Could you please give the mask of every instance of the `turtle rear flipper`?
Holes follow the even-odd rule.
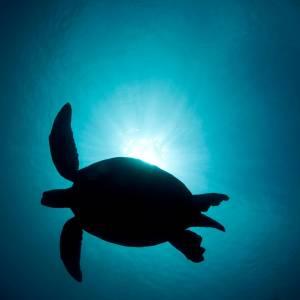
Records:
[[[218,193],[205,193],[207,194],[193,195],[192,196],[193,204],[202,212],[206,212],[210,207],[211,206],[218,206],[222,201],[226,201],[230,199],[229,198],[227,195]]]
[[[52,158],[56,168],[61,175],[65,178],[72,181],[75,179],[79,166],[78,156],[74,139],[71,127],[71,120],[72,112],[71,105],[67,102],[61,109],[55,118],[49,138],[50,149]]]
[[[200,246],[202,241],[202,237],[193,232],[189,230],[185,230],[183,231],[178,233],[178,234],[171,238],[169,242],[177,249],[181,252],[190,260],[194,262],[200,262],[204,260],[203,255],[203,254],[205,250],[204,248]]]
[[[81,242],[82,240],[82,229],[80,224],[78,220],[74,217],[66,222],[61,233],[60,242],[60,255],[63,262],[67,270],[71,276],[75,279],[80,282],[82,281],[82,275],[80,267]]]

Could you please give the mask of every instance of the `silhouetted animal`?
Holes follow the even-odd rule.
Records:
[[[78,281],[82,281],[82,274],[80,268],[80,257],[82,234],[84,230],[104,240],[121,245],[138,247],[154,245],[165,242],[169,242],[189,259],[194,262],[202,262],[205,249],[200,246],[202,237],[186,229],[193,226],[212,227],[225,231],[222,225],[201,213],[208,210],[210,206],[219,205],[221,201],[229,199],[227,195],[214,193],[198,195],[192,195],[185,185],[172,175],[154,165],[149,164],[141,160],[127,157],[118,157],[100,161],[80,170],[77,152],[71,128],[71,106],[68,102],[62,108],[56,117],[49,138],[50,148],[53,161],[59,173],[65,178],[73,182],[73,187],[66,189],[52,190],[43,193],[42,204],[50,207],[71,208],[75,216],[66,222],[61,233],[60,244],[61,257],[68,272]]]

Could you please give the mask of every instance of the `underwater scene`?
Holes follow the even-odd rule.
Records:
[[[300,299],[300,158],[300,2],[296,0],[281,1],[161,0],[65,0],[27,1],[0,1],[0,93],[0,157],[1,161],[0,184],[1,265],[0,282],[0,299],[91,300],[154,300],[217,300],[242,299],[271,300]],[[97,173],[106,172],[106,167],[85,169],[92,164],[115,157],[126,157],[108,167],[114,169],[120,183],[127,186],[120,190],[105,177],[94,182],[92,191],[86,187],[84,179],[94,180]],[[190,205],[196,205],[204,219],[187,223],[189,236],[164,238],[164,234],[185,215]],[[73,192],[80,185],[80,199],[90,198],[97,191],[100,195],[98,211],[86,216],[83,211],[90,202],[78,209]],[[98,237],[92,229],[91,217],[105,225],[116,224],[117,230]],[[146,235],[146,222],[157,225],[155,237]],[[144,240],[128,241],[127,230],[143,236]],[[74,214],[87,217],[85,225],[72,222]],[[192,204],[183,205],[180,197],[194,199]],[[134,172],[126,167],[128,162],[141,170]],[[139,195],[141,201],[133,202],[128,195]],[[118,201],[110,200],[110,190],[117,194]],[[108,206],[115,213],[113,218],[104,211]],[[150,189],[140,190],[145,179]]]

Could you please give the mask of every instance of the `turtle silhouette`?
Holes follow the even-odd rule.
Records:
[[[72,188],[51,190],[43,193],[41,203],[46,206],[57,208],[70,208],[75,215],[66,222],[62,230],[60,240],[60,256],[69,274],[78,281],[82,281],[82,273],[80,267],[81,244],[83,231],[115,244],[138,247],[150,246],[168,242],[180,251],[190,260],[194,262],[202,262],[205,249],[201,245],[202,239],[199,235],[189,230],[188,227],[212,227],[225,232],[224,226],[203,214],[212,206],[219,205],[221,201],[229,199],[227,195],[215,193],[193,195],[183,183],[172,175],[156,166],[135,158],[125,157],[117,157],[100,161],[79,170],[79,161],[71,127],[72,110],[68,102],[61,109],[55,118],[49,138],[50,149],[53,162],[58,172],[65,178],[73,182]]]

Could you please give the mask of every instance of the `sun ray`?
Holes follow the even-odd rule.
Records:
[[[82,163],[86,165],[96,161],[116,156],[128,156],[138,158],[167,170],[180,178],[198,186],[205,187],[205,172],[208,161],[208,157],[202,133],[201,122],[192,112],[187,105],[187,99],[173,87],[149,84],[150,85],[130,85],[121,87],[113,93],[107,99],[101,100],[95,108],[90,122],[80,132],[80,150]]]

